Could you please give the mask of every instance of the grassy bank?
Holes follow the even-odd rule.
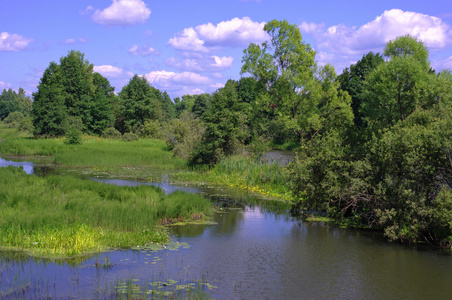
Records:
[[[208,200],[199,196],[182,192],[176,192],[167,196],[159,189],[151,186],[121,187],[65,176],[49,176],[44,178],[32,175],[26,175],[20,168],[9,167],[0,169],[0,246],[27,250],[30,254],[40,256],[68,256],[93,251],[99,251],[106,248],[120,248],[143,245],[153,242],[164,242],[168,240],[167,232],[158,224],[175,221],[205,218],[212,213],[212,206]]]
[[[244,156],[235,156],[224,159],[211,170],[206,166],[189,169],[185,160],[173,156],[171,152],[167,150],[165,142],[161,140],[143,139],[138,141],[126,142],[115,139],[107,139],[90,136],[83,136],[83,145],[66,145],[63,138],[41,139],[34,139],[25,133],[21,133],[14,129],[6,128],[0,125],[0,155],[38,157],[49,163],[55,163],[60,166],[74,168],[82,168],[89,173],[101,173],[107,176],[127,178],[134,178],[151,181],[161,179],[160,174],[170,174],[171,179],[179,182],[192,183],[206,183],[244,190],[269,198],[281,200],[290,200],[290,194],[287,184],[287,180],[283,167],[276,163],[272,164],[256,161]]]

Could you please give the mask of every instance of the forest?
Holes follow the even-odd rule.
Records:
[[[251,44],[243,51],[241,79],[227,81],[225,86],[210,94],[188,95],[171,99],[167,93],[151,86],[144,76],[136,75],[117,93],[105,77],[93,71],[93,66],[81,52],[73,50],[57,62],[51,62],[43,74],[36,92],[29,98],[21,88],[18,92],[4,89],[0,97],[0,120],[9,127],[31,132],[36,139],[64,137],[67,144],[81,144],[85,135],[129,141],[141,139],[159,139],[165,141],[168,149],[194,169],[218,169],[225,161],[244,156],[249,165],[263,164],[262,155],[271,148],[293,150],[296,154],[294,161],[277,169],[277,175],[258,174],[261,185],[270,182],[284,187],[289,192],[293,212],[322,211],[337,223],[355,227],[381,230],[389,240],[410,244],[425,243],[450,249],[452,245],[452,74],[449,70],[437,71],[431,67],[428,49],[422,41],[409,35],[399,37],[387,43],[382,54],[370,52],[337,75],[332,65],[318,65],[315,51],[303,39],[297,26],[284,21],[272,20],[264,28],[271,38],[262,44]]]

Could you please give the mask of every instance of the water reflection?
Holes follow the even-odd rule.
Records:
[[[34,164],[32,162],[24,161],[13,161],[5,159],[1,157],[0,158],[0,167],[14,166],[15,167],[22,167],[24,171],[28,174],[33,174],[34,172],[34,167],[33,169]]]

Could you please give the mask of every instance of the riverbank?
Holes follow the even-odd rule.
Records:
[[[287,183],[288,179],[283,166],[277,162],[268,163],[264,161],[257,161],[245,156],[241,155],[226,158],[212,168],[205,167],[189,168],[186,160],[176,157],[168,150],[165,141],[154,139],[141,139],[137,141],[126,142],[119,139],[113,139],[90,136],[83,136],[83,145],[68,145],[64,143],[65,138],[35,139],[30,135],[12,128],[6,128],[0,124],[0,155],[12,158],[22,158],[26,157],[31,161],[53,167],[79,169],[87,175],[112,178],[133,179],[143,181],[160,181],[163,175],[174,183],[224,186],[230,188],[246,191],[268,199],[290,202],[292,198]]]

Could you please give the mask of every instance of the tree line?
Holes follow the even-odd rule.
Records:
[[[294,197],[294,210],[323,210],[336,220],[356,226],[382,229],[389,239],[409,243],[426,242],[447,247],[452,246],[452,123],[452,76],[449,70],[437,72],[430,65],[428,50],[424,43],[409,35],[399,37],[387,43],[382,54],[370,52],[338,75],[330,64],[319,66],[315,59],[316,52],[303,39],[297,26],[284,21],[271,20],[263,27],[271,39],[261,44],[252,43],[244,50],[240,80],[228,80],[224,87],[210,94],[187,95],[173,99],[149,84],[145,77],[135,75],[117,95],[106,78],[93,71],[93,67],[79,51],[72,51],[58,63],[52,62],[45,71],[33,99],[32,108],[21,112],[25,118],[29,117],[34,136],[41,137],[88,134],[114,137],[157,138],[166,140],[170,150],[189,161],[190,165],[204,164],[213,166],[227,156],[241,153],[244,147],[263,150],[265,145],[296,150],[296,160],[286,167],[287,180]],[[1,96],[0,113],[20,111],[19,104],[13,107],[1,103],[27,97],[23,95]]]

